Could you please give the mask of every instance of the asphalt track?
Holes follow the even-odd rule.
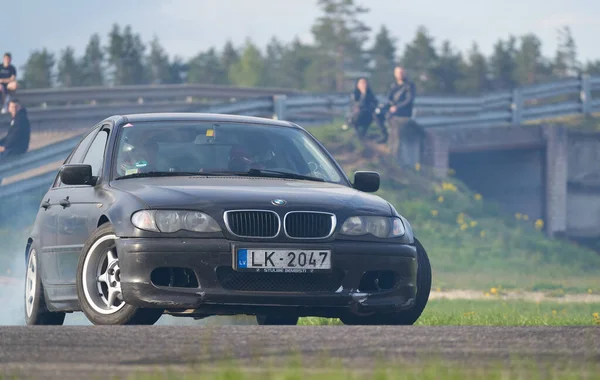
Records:
[[[500,361],[509,365],[516,360],[528,360],[545,366],[568,365],[591,365],[600,370],[600,327],[408,327],[302,326],[282,327],[258,326],[78,326],[45,327],[8,326],[0,328],[0,374],[26,377],[67,379],[123,377],[139,371],[150,371],[167,368],[184,369],[222,365],[232,359],[246,368],[268,365],[286,365],[300,354],[303,362],[314,368],[326,367],[328,359],[340,360],[346,367],[367,368],[385,357],[396,363],[417,363],[421,360],[433,359],[454,362],[459,365],[475,367]]]

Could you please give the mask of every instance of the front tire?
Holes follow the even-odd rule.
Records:
[[[125,303],[122,296],[120,278],[121,274],[119,264],[118,254],[115,243],[117,238],[111,224],[103,224],[91,234],[83,248],[77,268],[76,283],[78,299],[82,310],[90,322],[96,325],[151,325],[157,322],[165,311],[161,309],[142,309]]]
[[[45,300],[45,295],[39,271],[37,252],[32,248],[28,254],[26,276],[24,294],[25,292],[25,320],[27,325],[62,325],[65,319],[66,313],[62,312],[52,312],[48,310]]]
[[[388,314],[377,314],[366,316],[347,315],[340,318],[343,323],[349,325],[413,325],[419,318],[424,310],[429,298],[432,281],[432,274],[430,262],[426,252],[420,241],[415,238],[415,245],[417,249],[417,262],[418,266],[417,273],[417,291],[415,303],[412,308],[400,312]]]

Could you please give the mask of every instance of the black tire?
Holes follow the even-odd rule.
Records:
[[[122,306],[119,310],[109,314],[103,314],[95,310],[88,299],[85,292],[83,280],[84,274],[84,268],[87,256],[93,254],[91,250],[95,243],[102,239],[115,234],[113,228],[110,224],[106,223],[97,228],[90,236],[84,246],[79,261],[76,274],[76,285],[78,298],[81,309],[91,323],[95,325],[152,325],[158,321],[162,315],[164,311],[163,309],[145,309],[126,304]]]
[[[432,281],[432,274],[430,262],[426,252],[420,241],[415,238],[415,245],[417,249],[417,261],[418,265],[417,274],[417,288],[416,301],[412,308],[397,313],[385,314],[378,314],[367,316],[346,315],[340,318],[343,323],[349,325],[413,325],[420,317],[428,302]]]
[[[258,324],[261,325],[297,325],[299,317],[295,316],[287,316],[257,315],[256,318]]]
[[[36,251],[32,247],[27,256],[27,266],[24,293],[25,302],[24,306],[24,310],[26,325],[63,325],[65,319],[66,313],[49,311],[46,305],[45,298],[45,294],[41,278],[39,272],[39,262]],[[31,288],[33,286],[28,275],[33,260],[34,265],[32,275],[35,282],[35,288]],[[32,293],[28,296],[27,288],[32,289]],[[29,308],[30,312],[28,312],[28,302],[32,302]]]

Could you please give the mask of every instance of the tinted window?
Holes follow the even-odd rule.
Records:
[[[85,153],[88,146],[89,146],[90,142],[94,137],[97,131],[97,129],[95,129],[86,136],[81,142],[77,148],[74,152],[69,161],[69,163],[81,163],[82,158]]]
[[[71,156],[66,159],[64,163],[80,163],[87,148],[94,137],[98,129],[94,129],[83,138]],[[58,187],[62,186],[62,181],[61,183],[59,173],[57,175],[54,182],[53,187]]]
[[[129,124],[121,130],[116,159],[116,177],[125,176],[148,172],[201,172],[206,173],[215,171],[221,173],[228,172],[233,175],[253,169],[268,169],[321,178],[326,181],[339,183],[343,181],[342,177],[334,164],[308,134],[300,129],[259,124],[241,123],[226,123],[214,124],[205,122],[158,121]]]
[[[88,164],[92,166],[92,172],[94,176],[99,176],[101,172],[103,164],[104,158],[104,154],[106,143],[108,139],[108,130],[101,130],[98,134],[92,143],[87,153],[83,162],[84,164]]]

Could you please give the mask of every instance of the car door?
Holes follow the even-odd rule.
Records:
[[[42,200],[38,217],[39,233],[37,246],[40,251],[38,254],[40,262],[40,273],[48,294],[50,298],[54,298],[55,287],[61,284],[58,267],[58,263],[57,258],[65,248],[60,245],[58,241],[58,229],[61,222],[62,212],[61,200],[67,196],[67,186],[60,181],[59,172],[57,175],[51,187]],[[79,161],[83,156],[88,147],[98,130],[96,129],[91,131],[83,138],[64,163],[70,163]]]
[[[58,212],[59,218],[57,233],[57,243],[62,248],[56,257],[59,278],[62,284],[74,285],[76,269],[84,244],[95,228],[102,211],[98,206],[102,202],[100,194],[101,186],[78,185],[65,187],[60,195]],[[88,164],[92,166],[92,173],[96,176],[100,175],[103,165],[104,153],[110,130],[107,125],[103,125],[94,136],[83,156],[76,163]]]

